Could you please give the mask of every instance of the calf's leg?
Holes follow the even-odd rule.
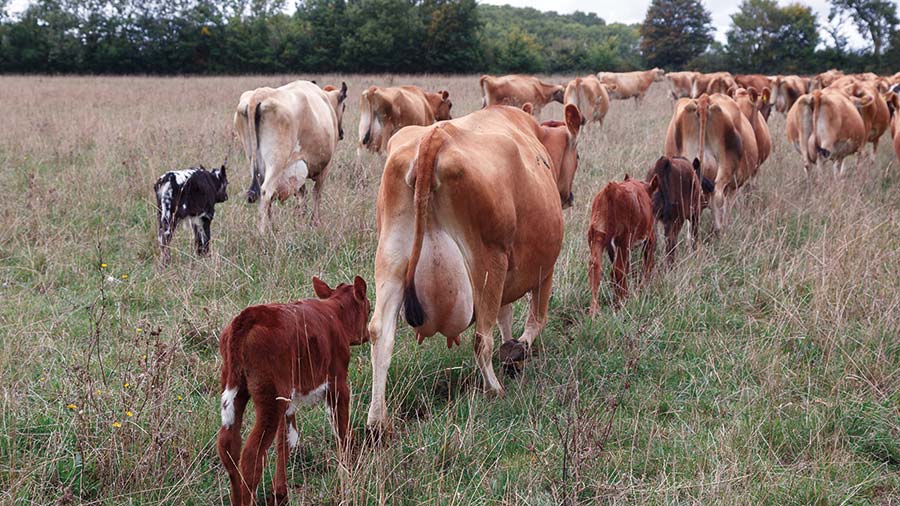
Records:
[[[194,234],[196,251],[198,256],[208,256],[209,252],[210,232],[211,217],[203,216],[199,217],[191,218],[191,224]]]
[[[249,397],[248,391],[239,388],[233,401],[233,421],[231,425],[220,428],[217,440],[217,448],[220,459],[229,477],[231,488],[231,505],[236,506],[242,506],[242,496],[243,482],[239,468],[241,453],[241,429],[243,416]]]
[[[592,317],[596,316],[599,312],[598,292],[601,279],[602,279],[602,259],[604,247],[599,239],[589,238],[589,243],[590,255],[588,269],[591,293],[590,313]]]
[[[266,452],[276,437],[283,415],[283,410],[277,410],[277,394],[274,388],[262,388],[253,394],[256,417],[256,421],[248,437],[241,454],[240,464],[241,472],[244,482],[242,489],[242,505],[251,505],[255,504],[256,489],[261,479],[265,461]]]

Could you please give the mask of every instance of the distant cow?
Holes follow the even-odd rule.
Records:
[[[839,79],[845,77],[844,72],[834,69],[832,69],[819,74],[811,78],[808,87],[808,92],[825,89]]]
[[[892,117],[891,126],[891,133],[893,140],[893,147],[897,159],[900,163],[900,94],[900,84],[897,84],[887,96],[886,100],[889,106]]]
[[[449,344],[458,343],[460,334],[475,323],[474,350],[486,391],[503,393],[492,366],[493,328],[498,322],[504,343],[500,350],[500,360],[508,367],[518,367],[546,324],[555,263],[561,249],[563,236],[563,204],[572,200],[571,186],[577,166],[576,140],[581,124],[581,116],[574,104],[565,106],[565,126],[541,126],[526,110],[493,105],[457,119],[425,127],[406,127],[390,140],[376,208],[378,243],[375,261],[376,301],[369,329],[372,340],[373,389],[367,425],[385,429],[388,422],[385,394],[387,375],[392,355],[398,314],[403,306],[406,320],[421,339],[441,332]],[[523,335],[517,340],[512,335],[513,303],[530,292],[531,307]]]
[[[799,97],[807,93],[807,84],[802,77],[794,75],[788,76],[775,76],[772,81],[773,99],[776,110],[781,113],[787,114]]]
[[[737,85],[747,90],[754,88],[759,95],[759,100],[757,103],[758,110],[762,115],[764,120],[767,122],[771,112],[773,91],[772,93],[773,83],[771,78],[760,74],[750,74],[748,75],[735,75],[734,80]]]
[[[736,84],[732,75],[728,72],[715,72],[700,74],[693,79],[691,97],[696,99],[705,93],[711,95],[717,93],[725,94]]]
[[[218,344],[223,363],[221,373],[221,424],[217,444],[218,454],[229,476],[231,487],[231,503],[235,506],[255,505],[256,490],[264,468],[268,448],[275,440],[277,452],[273,496],[266,504],[287,504],[286,464],[290,447],[298,445],[298,434],[295,427],[295,410],[304,405],[313,405],[326,400],[330,413],[329,420],[337,436],[341,454],[349,448],[349,409],[350,391],[347,381],[350,347],[368,341],[366,322],[370,307],[364,280],[357,276],[352,285],[342,284],[333,289],[317,278],[312,278],[317,299],[309,299],[283,304],[267,304],[247,307],[224,329]],[[255,423],[242,449],[241,429],[245,408],[251,398],[255,408]]]
[[[482,108],[494,105],[507,105],[517,107],[521,107],[530,102],[533,107],[533,114],[539,116],[542,109],[552,101],[563,103],[565,90],[562,85],[548,84],[535,77],[526,75],[509,75],[498,77],[487,75],[482,75],[479,82],[482,98]]]
[[[601,126],[610,106],[608,88],[615,89],[615,85],[604,85],[594,74],[584,77],[579,77],[569,82],[565,90],[564,103],[577,106],[582,115],[582,124],[589,122],[598,122]]]
[[[452,103],[449,98],[449,92],[445,90],[435,93],[427,92],[415,86],[406,86],[386,88],[372,86],[361,93],[360,105],[359,144],[357,150],[358,160],[365,149],[381,154],[386,150],[388,141],[397,131],[406,126],[415,125],[426,126],[438,121],[451,119]]]
[[[763,105],[770,102],[770,88],[762,89],[762,93],[758,93],[756,88],[750,87],[748,91],[742,88],[733,89],[732,96],[738,105],[741,111],[750,123],[755,135],[757,146],[758,157],[757,168],[768,159],[772,150],[772,142],[769,128],[760,110]],[[758,171],[753,170],[753,177]]]
[[[183,220],[187,220],[193,229],[197,255],[204,256],[209,253],[210,228],[215,212],[214,207],[216,203],[224,202],[228,199],[226,165],[224,164],[219,168],[208,172],[203,166],[167,172],[158,179],[154,186],[157,203],[158,229],[158,243],[160,247],[160,266],[164,267],[170,259],[169,246],[177,226]]]
[[[636,106],[640,105],[647,91],[654,82],[659,82],[663,81],[665,74],[664,70],[657,68],[651,70],[619,73],[613,72],[598,72],[597,75],[601,82],[608,85],[614,85],[615,89],[610,89],[610,97],[616,99],[625,100],[630,98],[634,98]]]
[[[652,197],[657,188],[658,180],[654,175],[649,182],[631,179],[627,174],[623,183],[610,182],[595,196],[593,201],[587,238],[590,255],[588,270],[590,279],[591,299],[590,311],[593,318],[599,312],[598,291],[602,273],[602,259],[605,252],[613,263],[612,276],[614,291],[614,303],[617,307],[628,294],[627,282],[632,247],[643,242],[643,279],[647,280],[653,268],[655,244]]]
[[[801,96],[788,113],[786,127],[786,134],[789,141],[802,156],[805,172],[809,175],[811,166],[814,162],[820,171],[824,171],[824,163],[832,160],[834,176],[844,175],[846,158],[858,152],[866,142],[866,129],[858,108],[868,105],[872,98],[862,99],[848,96],[843,90],[825,89]]]
[[[645,179],[649,184],[655,177],[658,182],[658,189],[652,195],[653,213],[656,220],[663,224],[666,240],[666,255],[670,264],[674,262],[678,237],[685,222],[689,221],[693,245],[695,249],[699,243],[700,217],[705,199],[703,194],[711,194],[714,190],[714,183],[702,175],[699,160],[695,158],[693,164],[680,157],[670,158],[663,156],[655,164],[647,174]]]
[[[313,222],[318,224],[321,194],[337,143],[341,137],[344,106],[348,88],[344,82],[340,89],[323,90],[314,83],[307,81],[295,81],[275,89],[266,87],[243,93],[234,116],[234,129],[249,160],[252,184],[247,194],[250,203],[260,200],[258,228],[261,234],[268,229],[271,218],[272,199],[285,200],[295,195],[303,199],[307,178],[316,182],[313,191]]]
[[[669,85],[671,97],[675,100],[682,98],[687,98],[691,97],[693,82],[700,74],[699,72],[687,71],[680,72],[672,72],[666,73],[665,77]]]
[[[710,205],[713,214],[715,233],[720,233],[727,223],[731,197],[735,191],[754,175],[758,165],[758,150],[755,133],[749,121],[732,98],[722,94],[703,95],[698,99],[679,99],[668,127],[665,143],[665,155],[671,157],[699,158],[704,176],[715,182],[715,190]]]

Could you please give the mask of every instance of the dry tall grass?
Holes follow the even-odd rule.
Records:
[[[585,234],[591,198],[607,181],[645,172],[660,154],[672,107],[657,84],[641,109],[628,102],[615,102],[603,128],[590,127],[580,140],[581,166],[576,178],[575,207],[565,212],[566,240],[557,268],[549,323],[522,378],[503,380],[509,392],[504,399],[484,399],[469,344],[447,351],[441,338],[418,345],[402,324],[387,395],[398,432],[385,448],[356,447],[349,482],[339,483],[331,435],[320,409],[300,413],[301,441],[288,466],[292,503],[483,504],[646,503],[899,504],[900,489],[900,175],[884,142],[875,165],[842,181],[806,182],[798,156],[785,142],[783,116],[770,120],[776,149],[750,191],[741,196],[732,225],[718,242],[707,237],[697,253],[681,248],[676,267],[659,271],[651,284],[620,311],[589,321]],[[481,105],[475,76],[314,76],[320,84],[347,80],[351,94],[337,159],[325,189],[322,228],[315,229],[293,202],[275,207],[275,236],[255,236],[256,209],[242,200],[250,175],[230,132],[231,115],[241,90],[283,84],[295,76],[222,78],[2,77],[0,101],[6,127],[0,131],[0,372],[0,502],[13,504],[218,504],[227,502],[227,482],[214,451],[219,414],[217,332],[247,304],[310,297],[312,274],[337,284],[359,274],[372,281],[375,248],[374,205],[382,161],[372,158],[364,174],[354,168],[358,92],[370,85],[410,84],[450,90],[456,116]],[[156,272],[154,179],[165,170],[220,163],[227,154],[231,163],[231,200],[219,207],[213,226],[212,258],[194,259],[188,232],[178,231],[170,269]],[[353,428],[358,440],[363,432],[371,375],[367,344],[352,355]],[[562,115],[556,103],[544,111],[545,119]],[[515,327],[524,323],[520,306]]]

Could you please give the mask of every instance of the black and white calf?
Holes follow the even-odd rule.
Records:
[[[193,229],[197,254],[203,256],[209,253],[210,225],[213,218],[215,204],[227,200],[227,184],[226,167],[224,163],[220,168],[208,172],[203,166],[164,173],[158,180],[154,187],[157,200],[158,216],[158,242],[161,250],[160,265],[165,267],[170,257],[169,248],[176,226],[183,220],[187,220]]]

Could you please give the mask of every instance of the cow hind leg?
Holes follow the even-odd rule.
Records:
[[[514,312],[514,308],[512,303],[501,306],[500,311],[499,310],[498,320],[502,341],[505,343],[514,339],[512,333],[512,323]]]
[[[589,245],[590,251],[590,256],[588,270],[591,294],[590,313],[592,317],[596,316],[599,312],[598,292],[600,283],[602,278],[602,265],[603,247],[599,240],[591,240]]]
[[[493,394],[502,395],[504,390],[497,378],[492,365],[493,339],[493,328],[498,319],[501,305],[503,283],[507,269],[507,261],[505,255],[496,255],[491,258],[485,258],[481,266],[490,266],[490,268],[483,267],[474,271],[484,273],[484,275],[474,277],[485,281],[479,286],[475,287],[475,334],[473,340],[476,362],[482,374],[486,391]]]
[[[368,412],[367,427],[377,433],[389,430],[389,423],[386,405],[386,389],[387,375],[392,357],[397,321],[403,298],[403,280],[391,278],[386,280],[379,279],[379,272],[376,264],[376,296],[375,307],[372,318],[368,326],[371,343],[371,359],[373,371],[372,386],[372,395]]]
[[[531,351],[534,340],[541,332],[546,325],[552,282],[552,270],[551,273],[531,291],[531,298],[526,326],[522,335],[517,341],[506,342],[501,349],[508,348],[508,352],[505,357],[501,353],[501,359],[509,372],[516,371],[521,371],[527,358]]]
[[[256,489],[261,479],[265,463],[266,452],[273,442],[279,430],[279,426],[283,417],[283,410],[280,414],[275,403],[281,402],[276,400],[277,394],[274,388],[263,388],[254,395],[254,401],[256,416],[256,421],[248,437],[241,454],[240,462],[241,474],[244,481],[242,489],[243,500],[242,504],[250,505],[255,504]]]
[[[204,216],[202,217],[196,217],[191,219],[191,224],[194,235],[196,252],[198,256],[208,256],[209,252],[210,230],[211,218]]]
[[[291,425],[289,430],[289,423],[287,417],[280,417],[275,440],[277,455],[277,459],[275,469],[275,476],[272,494],[266,499],[266,504],[273,505],[287,505],[287,480],[286,471],[290,448],[288,435],[293,426]]]
[[[243,482],[239,468],[241,455],[241,429],[243,416],[249,397],[248,392],[244,389],[238,389],[232,404],[233,418],[230,425],[221,427],[217,439],[217,448],[220,459],[228,474],[231,487],[231,503],[238,506],[242,504],[242,496]]]

